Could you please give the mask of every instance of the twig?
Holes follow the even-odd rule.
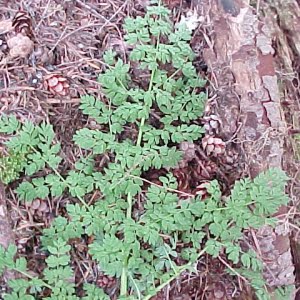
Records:
[[[152,182],[146,179],[133,175],[130,175],[128,176],[136,179],[139,179],[150,184],[166,190],[172,192],[173,192],[187,196],[194,198],[195,196],[195,195],[180,191],[175,189],[169,188],[167,188]]]
[[[233,268],[224,260],[219,256],[218,259],[229,269],[242,280],[246,283],[249,283],[247,279],[240,274]]]

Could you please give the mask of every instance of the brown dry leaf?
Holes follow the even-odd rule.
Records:
[[[196,10],[191,10],[187,12],[186,16],[182,15],[181,18],[181,19],[178,25],[182,25],[185,24],[189,31],[192,32],[198,27],[201,22],[204,22],[204,17],[202,16],[198,16],[198,14]]]
[[[20,33],[17,34],[17,35],[7,40],[7,44],[10,49],[9,55],[13,58],[18,58],[16,57],[24,58],[26,57],[33,51],[34,45],[33,41],[28,37]]]
[[[12,21],[8,20],[2,20],[4,21],[0,21],[0,34],[4,34],[9,32],[12,31],[13,27],[12,26]]]

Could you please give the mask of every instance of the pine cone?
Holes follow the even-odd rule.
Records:
[[[17,33],[17,34],[13,36],[7,40],[7,45],[10,50],[9,51],[9,55],[13,58],[25,58],[31,54],[34,48],[34,44],[32,40],[27,36],[22,34],[23,33]]]
[[[44,78],[44,83],[45,89],[47,89],[54,95],[66,96],[69,92],[69,84],[66,78],[65,78],[58,74],[50,74]]]
[[[179,146],[180,150],[184,152],[183,158],[179,163],[181,168],[183,168],[187,166],[188,164],[188,162],[192,161],[196,156],[196,148],[194,143],[190,142],[181,142]]]
[[[97,280],[97,286],[99,286],[101,288],[109,288],[113,287],[116,283],[116,279],[113,277],[108,276],[103,274],[104,273],[100,273]]]
[[[178,168],[173,170],[173,174],[176,178],[178,183],[178,188],[176,188],[180,191],[185,191],[189,190],[189,181],[190,177],[189,170],[186,168]]]
[[[221,166],[225,173],[226,172],[231,172],[233,169],[236,174],[237,174],[242,171],[243,167],[243,163],[241,160],[240,154],[233,150],[227,150],[224,155],[225,156],[222,156],[220,161],[222,165]]]
[[[32,22],[30,17],[27,13],[23,11],[19,11],[14,17],[12,21],[12,26],[13,26],[16,33],[21,33],[24,35],[29,37],[33,37],[32,26]]]
[[[202,140],[202,145],[204,150],[206,151],[207,155],[217,156],[223,154],[225,151],[225,144],[222,139],[213,137],[208,135],[206,135]]]
[[[29,211],[31,214],[33,216],[42,218],[45,214],[49,213],[50,210],[48,204],[45,200],[39,199],[35,199],[30,203],[26,203],[26,205],[29,209]]]
[[[28,237],[24,237],[19,239],[18,237],[16,240],[16,245],[19,253],[26,253],[26,246],[29,239]]]
[[[212,284],[209,288],[206,293],[207,295],[207,299],[210,300],[224,300],[228,299],[226,295],[226,288],[225,284],[220,281],[212,283]]]
[[[210,160],[206,161],[202,160],[204,161],[199,161],[197,166],[193,171],[193,176],[195,181],[198,182],[202,180],[211,180],[215,177],[217,169],[218,169],[217,164]]]
[[[210,115],[208,116],[204,116],[202,120],[202,123],[207,133],[207,134],[212,135],[216,133],[218,133],[219,129],[221,126],[221,122],[217,115]]]
[[[197,186],[193,192],[196,196],[200,196],[202,201],[203,200],[206,199],[209,195],[208,190],[207,190],[209,183],[210,185],[209,181],[206,181]]]
[[[180,199],[188,199],[192,196],[188,196],[191,195],[190,182],[190,172],[188,168],[178,168],[173,170],[173,174],[176,178],[178,183],[178,187],[177,190],[181,192],[183,192],[178,195]]]

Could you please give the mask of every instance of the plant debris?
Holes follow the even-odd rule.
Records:
[[[9,48],[9,53],[12,58],[25,58],[29,56],[32,52],[34,47],[34,43],[33,42],[28,36],[24,36],[22,33],[18,33],[18,34],[12,37],[7,40],[7,44]]]

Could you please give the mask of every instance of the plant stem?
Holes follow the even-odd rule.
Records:
[[[29,279],[33,280],[35,278],[32,276],[28,273],[20,270],[16,268],[13,268],[11,269],[23,275]],[[48,288],[52,290],[54,288],[43,281],[42,282],[43,286]]]
[[[148,300],[152,298],[154,296],[166,286],[178,277],[182,272],[191,267],[191,263],[189,263],[179,268],[179,270],[171,277],[165,282],[158,286],[155,290],[156,291],[152,293],[143,298],[143,300]]]
[[[131,219],[132,205],[132,196],[130,192],[129,191],[127,198],[128,205],[127,212],[127,216],[126,214],[127,219]]]
[[[180,276],[182,272],[190,268],[193,264],[194,263],[190,262],[178,268],[178,271],[165,282],[161,284],[156,288],[154,292],[151,293],[144,297],[143,300],[149,300],[159,292],[166,286],[174,280],[179,276]],[[197,258],[197,260],[206,252],[206,248],[204,248],[199,254]]]
[[[120,295],[122,296],[126,296],[127,295],[128,281],[128,272],[127,267],[129,255],[128,255],[125,260],[123,264],[121,279]],[[140,122],[138,136],[136,144],[138,146],[142,145],[141,144],[143,132],[143,128],[145,123],[145,118],[143,117]],[[132,197],[131,193],[128,193],[127,197],[127,201],[128,205],[126,216],[127,219],[131,219],[132,209]],[[151,92],[153,88],[153,82],[155,74],[157,68],[154,68],[151,73],[151,76],[148,89],[148,92]],[[156,49],[158,50],[158,49],[160,37],[159,35],[157,39]],[[160,1],[159,0],[159,5],[161,5]],[[157,59],[157,54],[156,56],[156,61]]]
[[[138,137],[137,142],[137,146],[140,146],[142,138],[143,131],[143,127],[145,122],[145,118],[142,118],[141,121],[139,129]],[[153,83],[154,77],[156,70],[156,68],[154,68],[151,73],[150,84],[149,82],[148,92],[151,92],[153,87]],[[156,51],[157,49],[158,50],[159,43],[160,39],[160,35],[158,35],[157,40],[156,47]],[[156,55],[155,59],[157,62],[157,54]],[[159,7],[161,4],[159,0],[159,2]]]
[[[142,118],[140,123],[138,136],[137,141],[137,146],[140,146],[142,138],[143,131],[143,127],[145,123],[145,118]]]
[[[143,127],[145,123],[145,118],[142,118],[140,123],[138,136],[136,145],[139,146],[140,146],[142,138],[143,131]],[[153,81],[156,69],[153,69],[151,75],[151,77],[149,85],[148,92],[151,92],[153,87]]]
[[[124,261],[121,277],[120,294],[120,296],[126,296],[127,294],[128,284],[127,267],[127,258],[125,263]]]
[[[121,296],[125,296],[127,295],[128,283],[128,272],[127,268],[128,262],[128,256],[124,259],[121,277],[121,281],[120,294]],[[131,219],[132,207],[132,196],[130,192],[129,192],[127,196],[127,200],[128,206],[126,214],[126,218],[129,219]]]
[[[138,295],[138,300],[141,300],[141,293],[136,283],[131,274],[129,274],[129,277],[133,284],[135,288]]]
[[[126,296],[127,292],[128,278],[127,270],[128,256],[125,261],[124,261],[121,278],[121,283],[120,292],[121,296]],[[126,215],[127,219],[131,219],[132,207],[132,197],[131,193],[128,193],[127,198],[127,200],[128,206]],[[140,123],[138,136],[136,144],[138,146],[140,146],[142,139],[143,131],[143,127],[145,123],[145,118],[142,118]],[[148,89],[148,92],[152,91],[153,85],[153,81],[156,70],[156,68],[152,70],[150,81]],[[157,47],[159,43],[159,36],[158,38]]]

